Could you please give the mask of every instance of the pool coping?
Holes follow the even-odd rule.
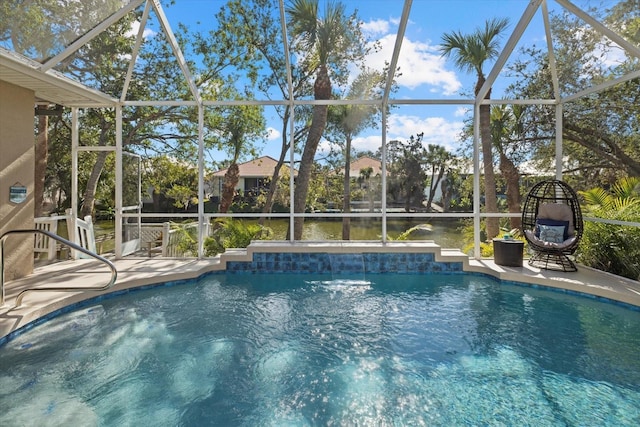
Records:
[[[15,298],[23,289],[51,286],[85,286],[89,283],[106,284],[111,272],[97,261],[86,259],[60,262],[38,268],[30,276],[6,283],[5,304],[0,307],[0,345],[6,336],[46,316],[83,301],[111,293],[154,284],[194,279],[211,272],[226,272],[228,262],[252,262],[255,254],[296,253],[357,254],[392,253],[403,254],[432,254],[436,263],[461,263],[462,269],[450,274],[469,273],[484,274],[495,278],[502,282],[548,288],[595,297],[635,308],[640,306],[640,282],[624,278],[579,265],[578,272],[568,273],[531,267],[525,262],[523,267],[507,267],[498,265],[491,259],[475,260],[459,250],[442,248],[431,241],[374,242],[362,241],[326,241],[316,242],[260,241],[252,243],[247,249],[231,249],[216,257],[204,259],[146,258],[126,258],[113,261],[118,271],[118,278],[114,287],[103,292],[89,291],[67,292],[54,291],[26,293],[21,307],[15,308]]]

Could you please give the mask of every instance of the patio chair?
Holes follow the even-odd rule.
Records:
[[[34,252],[37,258],[42,253],[47,254],[47,260],[55,260],[57,255],[57,250],[56,241],[43,234],[35,233],[34,238]],[[34,219],[34,225],[35,229],[47,231],[57,235],[58,221],[57,217],[38,217]]]
[[[90,215],[84,217],[84,219],[76,218],[74,222],[73,214],[71,209],[68,209],[64,212],[66,213],[67,229],[69,232],[69,240],[94,253],[96,253],[96,244],[93,221]],[[90,258],[89,256],[79,251],[71,250],[71,259]]]
[[[576,264],[568,257],[574,254],[583,233],[583,218],[577,195],[573,189],[563,181],[557,180],[548,180],[536,184],[530,191],[525,200],[522,215],[522,230],[532,252],[528,263],[532,266],[544,269],[566,271],[577,271]]]

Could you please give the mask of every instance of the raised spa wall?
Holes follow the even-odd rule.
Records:
[[[445,249],[430,241],[375,242],[365,241],[308,241],[291,243],[286,241],[254,241],[247,249],[228,250],[220,256],[220,264],[210,267],[211,271],[223,271],[229,274],[252,274],[256,273],[275,274],[291,273],[298,274],[314,274],[323,273],[337,275],[361,275],[381,273],[390,274],[425,274],[430,273],[459,274],[469,270],[469,257],[457,249]]]

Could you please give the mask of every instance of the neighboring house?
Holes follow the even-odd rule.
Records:
[[[243,163],[239,164],[239,180],[236,189],[248,192],[265,187],[267,183],[272,177],[277,161],[269,156],[265,156]],[[224,177],[228,169],[223,169],[210,175],[208,183],[209,187],[207,192],[212,199],[219,199],[223,190]],[[288,171],[288,165],[282,165],[281,173]],[[297,176],[297,172],[294,168],[294,177]]]
[[[374,159],[370,157],[364,156],[352,162],[350,168],[350,178],[355,179],[359,178],[361,170],[366,169],[370,167],[372,170],[371,177],[378,176],[382,176],[382,164],[380,160]]]

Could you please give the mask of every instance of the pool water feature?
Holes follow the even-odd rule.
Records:
[[[280,425],[561,425],[640,426],[640,312],[586,298],[513,285],[503,285],[485,276],[456,274],[367,274],[363,281],[361,274],[334,279],[331,274],[210,274],[197,281],[146,290],[97,301],[19,335],[0,348],[0,425],[129,425],[143,422],[147,425]]]

